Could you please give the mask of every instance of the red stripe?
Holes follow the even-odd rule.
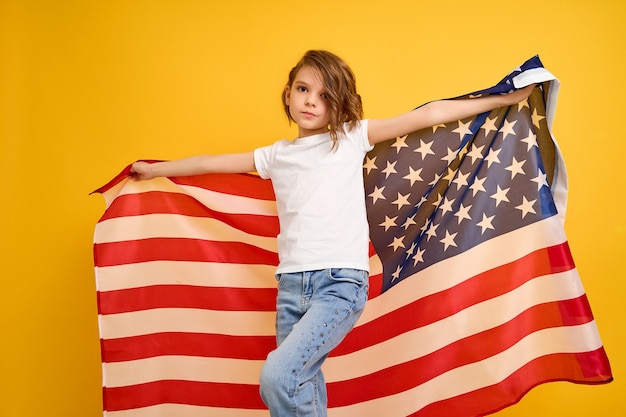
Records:
[[[581,363],[592,362],[604,365],[608,365],[604,348],[580,354],[556,354],[548,355],[535,359],[519,369],[499,384],[487,387],[445,400],[436,402],[411,415],[410,417],[439,417],[443,416],[470,417],[482,416],[499,411],[518,402],[526,393],[536,386],[544,383],[558,381],[567,381],[577,383],[606,383],[612,381],[611,370],[605,366],[594,370],[594,378],[585,377],[581,368]]]
[[[276,237],[279,230],[278,218],[273,216],[250,214],[234,214],[218,212],[210,209],[191,196],[175,193],[153,191],[145,193],[122,195],[114,200],[100,220],[100,222],[114,218],[152,214],[177,214],[186,216],[216,219],[235,228],[250,234],[269,237]]]
[[[239,242],[219,242],[196,239],[174,238],[151,238],[146,239],[94,244],[94,258],[96,267],[101,267],[137,263],[160,260],[210,262],[271,265],[276,266],[278,262],[278,257],[276,253],[247,244]]]
[[[215,334],[170,332],[160,333],[121,338],[102,340],[102,350],[103,362],[107,363],[128,361],[152,357],[172,355],[258,360],[264,360],[269,352],[277,346],[275,336],[235,336]]]
[[[262,179],[256,175],[250,174],[206,174],[202,175],[183,177],[173,177],[169,178],[176,184],[194,186],[209,190],[226,194],[237,195],[257,199],[271,201],[275,200],[275,197],[271,181]]]
[[[176,183],[182,185],[191,185],[226,194],[238,195],[253,198],[265,200],[275,200],[271,181],[262,179],[256,175],[250,174],[207,174],[187,177],[173,177],[169,179]],[[106,184],[91,193],[104,193],[123,181],[128,179],[130,174],[130,165],[127,165],[119,174]],[[144,160],[147,162],[160,162],[156,160]]]
[[[382,292],[383,277],[381,273],[377,274],[371,275],[369,277],[369,286],[368,299],[373,299],[380,295]]]
[[[99,297],[100,315],[113,314],[159,308],[190,308],[232,311],[275,311],[276,295],[276,288],[236,288],[208,287],[184,285],[156,285],[144,287],[100,292]]]
[[[357,327],[349,333],[343,343],[333,351],[334,355],[346,354],[381,342],[406,332],[432,323],[454,314],[473,305],[504,294],[537,277],[543,276],[551,273],[553,269],[553,264],[558,265],[558,270],[563,269],[566,265],[571,269],[574,265],[568,264],[563,257],[564,251],[559,249],[563,244],[556,248],[538,250],[516,261],[498,267],[475,276],[447,290],[417,300],[370,322],[368,326]],[[591,312],[587,308],[587,317],[591,316]],[[394,291],[394,286],[388,291]]]
[[[123,387],[104,388],[106,411],[117,411],[150,406],[167,403],[195,405],[199,406],[248,409],[261,409],[265,408],[259,394],[258,385],[232,384],[174,380],[165,380],[148,383]]]
[[[561,308],[570,304],[578,304],[586,302],[585,297],[560,302],[538,305],[527,310],[512,320],[499,326],[459,340],[427,355],[399,365],[387,368],[366,376],[345,381],[331,383],[334,389],[343,393],[341,400],[337,398],[333,400],[332,406],[340,406],[365,401],[390,395],[405,391],[422,384],[438,375],[458,367],[483,360],[506,350],[526,336],[538,330],[562,326],[562,321],[560,315]],[[578,324],[583,324],[593,319],[589,317],[581,317]],[[375,381],[385,381],[384,385]],[[561,373],[568,376],[568,372]]]

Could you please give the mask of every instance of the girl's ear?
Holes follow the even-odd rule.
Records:
[[[284,99],[285,105],[289,105],[290,103],[290,86],[288,85],[285,86],[284,95]]]

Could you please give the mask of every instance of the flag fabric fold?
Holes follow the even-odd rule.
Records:
[[[559,380],[591,384],[612,381],[610,366],[563,230],[567,193],[567,178],[563,160],[551,133],[559,82],[543,66],[538,57],[533,57],[491,88],[456,98],[505,93],[534,83],[538,84],[527,101],[460,121],[426,129],[375,146],[363,162],[371,245],[370,298],[355,328],[331,354],[323,368],[328,385],[329,416],[481,416],[514,404],[536,384]],[[260,417],[269,415],[258,394],[258,377],[265,357],[274,347],[276,236],[279,229],[271,183],[252,174],[217,174],[138,181],[128,180],[129,167],[97,191],[105,196],[106,209],[95,230],[94,251],[103,370],[104,414],[111,417],[178,416]]]

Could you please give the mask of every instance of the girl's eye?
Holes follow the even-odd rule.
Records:
[[[307,88],[303,86],[298,86],[297,89],[299,92],[306,92],[307,90]]]
[[[326,93],[322,93],[321,96],[323,99],[328,99],[327,95]]]

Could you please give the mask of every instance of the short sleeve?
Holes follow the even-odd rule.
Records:
[[[363,147],[363,149],[367,152],[371,151],[374,147],[374,146],[370,144],[368,134],[368,125],[369,119],[364,119],[366,120],[361,120],[359,124],[360,134],[361,143]]]
[[[262,179],[270,179],[269,168],[271,165],[272,154],[276,153],[271,151],[274,145],[269,145],[259,148],[255,149],[253,153],[254,157],[255,168],[257,172]]]

